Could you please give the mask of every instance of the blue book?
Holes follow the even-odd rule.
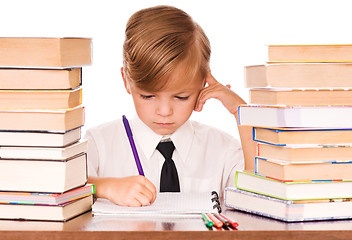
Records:
[[[279,179],[285,181],[291,181],[324,180],[352,180],[352,160],[322,161],[302,161],[292,162],[279,159],[268,158],[260,157],[255,157],[255,172],[262,175],[272,177],[270,178]]]
[[[258,157],[266,158],[277,159],[283,160],[291,163],[326,162],[330,162],[343,161],[347,162],[352,160],[352,145],[351,143],[343,145],[307,144],[290,144],[283,146],[274,145],[270,144],[258,143],[257,146],[257,153]]]
[[[238,108],[238,124],[244,126],[251,126],[271,128],[305,127],[310,128],[351,128],[352,106],[293,106],[295,107],[287,106],[251,105],[240,105]]]
[[[253,127],[253,140],[259,142],[270,144],[274,145],[283,146],[290,144],[329,144],[333,145],[338,144],[352,143],[352,128],[333,129],[319,128],[321,129],[311,128],[267,128]]]

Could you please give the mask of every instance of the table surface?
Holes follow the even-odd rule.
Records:
[[[180,217],[171,219],[169,218],[127,217],[115,216],[93,216],[91,211],[64,223],[56,222],[26,221],[16,221],[0,220],[0,233],[1,239],[81,239],[87,240],[92,239],[195,239],[294,239],[307,239],[311,240],[318,239],[352,239],[352,220],[324,221],[297,223],[287,223],[272,219],[229,209],[226,209],[222,212],[227,216],[237,220],[239,226],[237,230],[229,231],[209,231],[205,226],[200,216],[195,218]]]

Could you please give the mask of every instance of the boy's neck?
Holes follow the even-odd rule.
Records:
[[[165,135],[165,137],[164,135],[160,141],[161,142],[170,142],[171,141],[170,136],[171,135]]]

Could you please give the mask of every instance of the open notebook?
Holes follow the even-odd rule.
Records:
[[[221,210],[218,196],[216,192],[210,193],[159,193],[154,203],[150,205],[141,207],[124,207],[116,205],[109,201],[109,200],[98,198],[94,204],[92,208],[95,215],[186,215],[196,215],[200,214],[204,212],[221,212]]]

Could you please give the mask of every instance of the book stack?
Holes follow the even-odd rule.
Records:
[[[0,169],[0,219],[12,219],[65,221],[90,210],[92,205],[92,194],[95,188],[91,185],[87,185],[87,165],[86,160],[87,142],[81,139],[81,128],[84,123],[84,108],[82,104],[82,93],[81,82],[82,66],[91,63],[91,39],[75,38],[0,38]]]
[[[258,142],[257,152],[253,172],[247,170],[236,173],[236,189],[230,188],[226,189],[226,204],[234,208],[286,221],[302,221],[352,218],[352,187],[352,107],[352,45],[269,45],[269,62],[264,65],[245,67],[246,79],[246,86],[250,88],[250,105],[239,106],[239,125],[253,126],[253,139]]]

